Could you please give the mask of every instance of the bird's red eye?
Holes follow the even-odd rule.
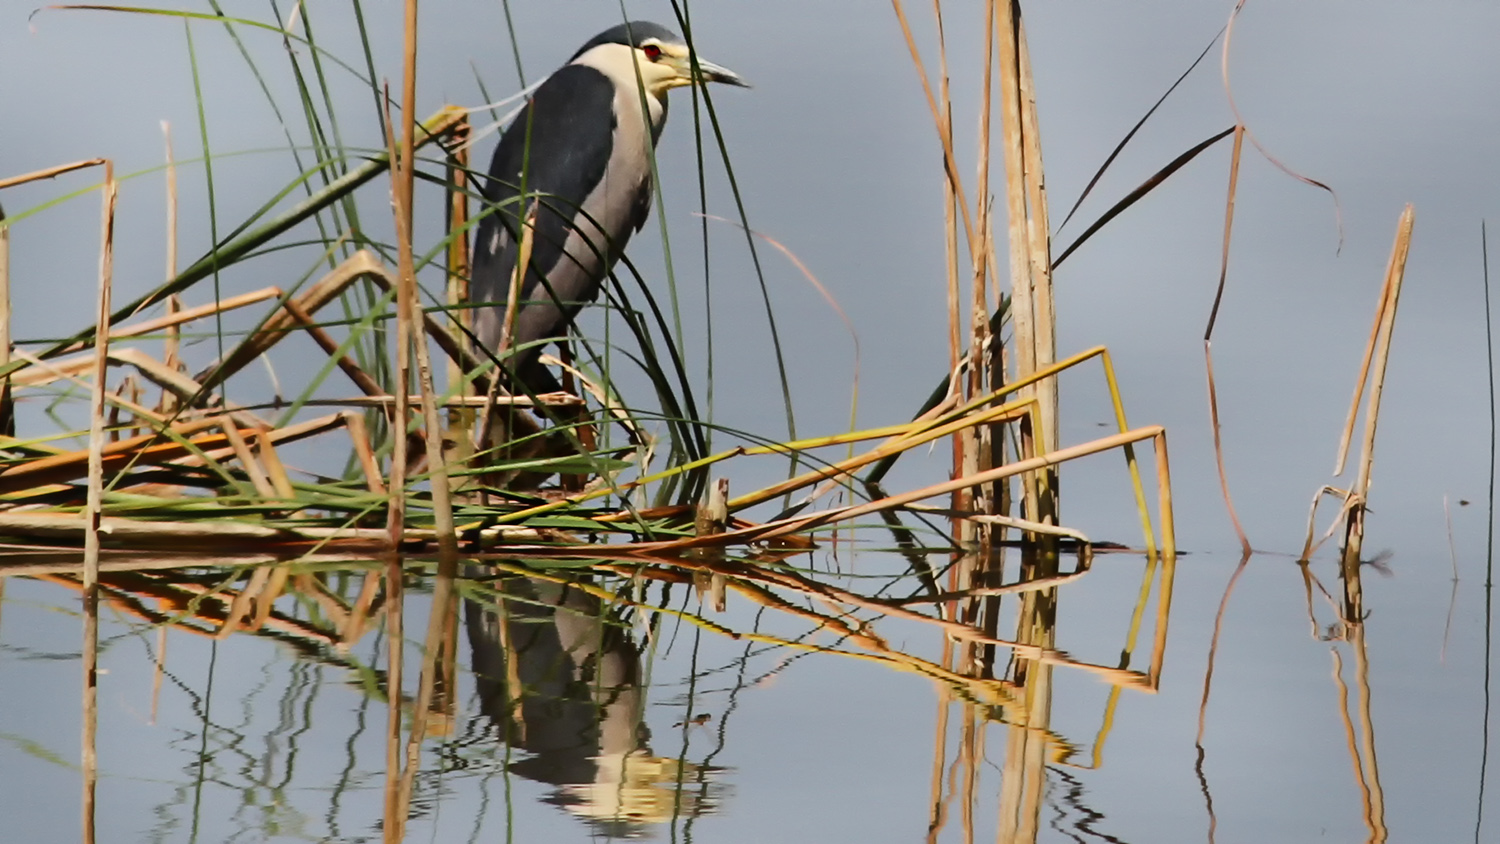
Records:
[[[658,45],[652,44],[647,44],[641,48],[646,57],[653,62],[658,60],[662,55],[662,50]]]

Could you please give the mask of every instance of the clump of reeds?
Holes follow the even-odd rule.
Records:
[[[595,572],[667,583],[704,583],[716,606],[732,593],[831,629],[869,658],[934,678],[963,698],[993,707],[1035,742],[1018,753],[1037,759],[1047,739],[1047,673],[1053,665],[1081,665],[1054,647],[1055,589],[1088,570],[1089,542],[1061,522],[1057,466],[1080,457],[1122,448],[1132,476],[1150,567],[1141,609],[1158,561],[1165,561],[1151,668],[1082,666],[1121,687],[1155,688],[1160,676],[1175,548],[1164,428],[1128,426],[1107,350],[1096,348],[1057,360],[1051,288],[1053,258],[1034,85],[1018,3],[985,2],[980,158],[971,191],[955,156],[945,45],[936,47],[941,75],[935,91],[899,0],[894,2],[941,141],[946,189],[950,371],[930,402],[909,422],[818,437],[796,437],[709,453],[704,421],[670,337],[641,345],[661,407],[649,412],[625,404],[611,379],[571,367],[576,394],[505,396],[491,355],[475,349],[467,332],[466,245],[478,213],[468,152],[474,137],[464,110],[450,106],[416,122],[416,3],[407,0],[400,109],[385,86],[370,78],[385,147],[361,151],[341,145],[330,91],[300,70],[321,56],[307,29],[272,28],[313,48],[306,59],[289,50],[304,103],[317,159],[288,190],[305,196],[283,212],[272,202],[193,263],[135,302],[110,305],[114,176],[105,175],[99,311],[93,325],[34,353],[18,349],[0,364],[7,435],[0,442],[0,536],[34,548],[0,570],[71,577],[71,563],[35,555],[35,547],[86,553],[81,585],[94,621],[101,574],[182,565],[190,554],[312,565],[377,557],[386,567],[365,572],[353,601],[320,598],[334,625],[307,636],[345,648],[383,611],[391,641],[401,642],[406,568],[438,560],[414,721],[402,745],[402,648],[390,648],[387,838],[399,840],[421,740],[445,706],[460,554],[508,571],[502,560],[587,560]],[[882,598],[835,587],[779,565],[787,554],[808,550],[816,533],[872,515],[890,519],[946,495],[956,543],[949,581],[911,599]],[[272,605],[285,590],[321,594],[308,568],[264,568],[191,593],[171,623],[215,635],[281,624]],[[320,229],[319,270],[304,281],[189,305],[211,279],[314,226]],[[1114,401],[1117,433],[1066,447],[1058,440],[1057,383],[1060,373],[1097,357]],[[224,384],[294,335],[308,338],[326,356],[310,385],[294,398],[229,399]],[[903,654],[841,612],[812,612],[791,604],[777,591],[933,625],[946,642],[940,663]],[[86,447],[59,446],[73,431],[15,431],[14,401],[47,395],[61,386],[90,395]],[[238,309],[259,309],[257,323],[205,367],[190,373],[178,352],[184,327]],[[893,494],[882,483],[899,456],[945,438],[954,441],[953,472],[947,481]],[[733,496],[710,476],[757,455],[793,456],[805,469],[782,483]],[[370,241],[359,221],[355,193],[383,175],[391,201],[394,245]],[[348,457],[342,477],[296,472],[282,459],[286,445],[314,438],[322,452]],[[999,105],[1005,243],[997,245],[990,171],[992,99]],[[1148,439],[1154,448],[1160,534],[1154,528],[1131,445]],[[1023,537],[1019,577],[1002,582],[1007,530]],[[443,238],[436,244],[414,243],[414,219],[441,213]],[[1014,637],[998,633],[1000,599],[1019,595],[1020,621]],[[419,172],[446,186],[444,202],[423,208],[414,187]],[[105,163],[101,158],[0,181],[0,189]],[[863,501],[814,509],[828,489],[841,484],[865,493]],[[650,302],[626,321],[643,336],[649,312],[664,327],[660,309]],[[780,499],[787,505],[772,517],[747,521],[747,510]],[[1018,657],[1009,679],[995,676],[997,648]],[[1065,573],[1058,561],[1065,542],[1079,548],[1080,565]],[[509,439],[488,443],[491,415],[504,415]],[[439,255],[443,294],[424,296],[421,277],[437,275]],[[1144,193],[1140,190],[1116,205],[1070,248]],[[623,448],[596,434],[612,425],[626,431]],[[648,433],[657,421],[667,425],[665,448]],[[0,220],[0,260],[12,223]],[[925,602],[939,607],[933,616],[910,608]],[[1196,151],[1158,173],[1158,183]]]

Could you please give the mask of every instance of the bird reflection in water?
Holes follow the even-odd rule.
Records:
[[[545,799],[592,823],[602,834],[631,837],[644,834],[651,825],[712,813],[722,787],[705,779],[714,769],[677,759],[657,757],[649,748],[650,732],[643,719],[647,695],[642,687],[640,653],[619,613],[605,610],[598,598],[564,584],[534,578],[510,577],[495,584],[501,603],[466,601],[465,617],[482,713],[496,726],[501,739],[531,755],[508,766],[511,773],[557,787]]]

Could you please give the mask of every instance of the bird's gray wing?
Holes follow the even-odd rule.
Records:
[[[530,266],[523,283],[512,348],[563,335],[580,306],[596,297],[602,274],[583,271],[574,259],[565,257],[564,248],[575,218],[592,189],[602,181],[610,157],[615,124],[612,83],[601,72],[585,66],[570,64],[557,71],[542,84],[503,135],[494,154],[484,192],[486,203],[496,209],[480,222],[475,237],[470,292],[470,301],[495,303],[475,311],[475,333],[481,343],[492,351],[498,346],[510,282],[519,253],[518,235],[522,218],[535,200],[536,216]],[[514,365],[523,382],[529,382],[541,343],[521,354]],[[519,199],[523,185],[527,195],[525,203]]]

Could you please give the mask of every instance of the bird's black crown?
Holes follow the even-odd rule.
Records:
[[[685,42],[672,30],[654,22],[637,20],[623,23],[602,32],[581,47],[574,55],[570,61],[576,59],[594,47],[609,44],[620,44],[633,47],[639,47],[647,40],[654,39],[661,42],[680,44]]]

